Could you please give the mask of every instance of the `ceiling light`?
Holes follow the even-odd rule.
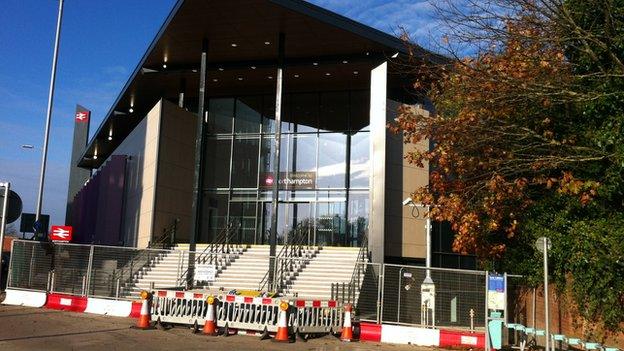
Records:
[[[314,67],[315,66],[318,66],[318,62],[313,62]]]
[[[357,71],[353,71],[354,76],[355,75],[358,75],[360,73]]]
[[[112,136],[109,135],[107,139],[109,140],[107,141],[111,141],[112,140]]]
[[[224,71],[224,68],[220,67],[217,69],[220,71]]]
[[[192,69],[193,74],[194,73],[197,73],[199,71],[196,69]]]
[[[295,74],[294,76],[295,78],[299,78],[299,74]]]
[[[265,41],[264,44],[265,45],[269,45],[272,44],[268,41]]]
[[[235,43],[232,43],[231,45],[232,47],[236,47],[239,46]]]
[[[268,79],[273,79],[273,76],[268,76]]]
[[[392,58],[397,58],[399,55],[398,51],[396,54],[395,52],[395,54],[390,57]]]
[[[258,67],[254,66],[249,67],[253,70],[254,70]]]
[[[128,111],[130,112],[128,113],[133,113],[134,111],[132,107],[130,107]]]
[[[244,80],[243,79],[243,77],[238,77],[237,79],[240,81]]]
[[[332,74],[328,72],[324,74],[327,76],[330,76]]]
[[[214,82],[218,82],[218,79],[215,78],[211,80]]]
[[[165,69],[167,68],[167,64],[163,64],[162,66],[164,70]]]
[[[93,159],[96,160],[97,160],[97,156],[98,155],[94,154]]]
[[[342,62],[343,64],[347,64],[349,62],[347,60],[343,60]]]

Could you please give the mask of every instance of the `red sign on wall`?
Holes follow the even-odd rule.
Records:
[[[53,241],[57,241],[68,242],[72,240],[73,231],[73,227],[71,226],[52,226],[50,232],[49,238]]]
[[[90,116],[90,112],[88,111],[77,111],[75,117],[75,118],[76,123],[79,123],[88,122]]]

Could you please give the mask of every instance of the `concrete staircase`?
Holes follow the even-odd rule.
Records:
[[[358,257],[359,248],[327,247],[308,247],[305,252],[307,259],[295,260],[294,270],[286,277],[286,284],[285,295],[308,298],[325,299],[331,298],[331,283],[349,283]],[[229,254],[220,254],[217,266],[215,281],[199,287],[204,289],[229,291],[234,289],[239,290],[257,290],[268,270],[269,264],[269,245],[239,245]],[[156,288],[174,288],[184,284],[180,279],[186,273],[188,266],[188,244],[180,244],[173,250],[161,253],[152,259],[150,263],[136,273],[133,280],[122,287],[122,296],[129,298],[136,298],[142,290],[150,289],[151,283]],[[202,252],[207,245],[197,245],[196,252]],[[279,245],[276,252],[281,252]]]
[[[150,263],[134,274],[133,280],[122,287],[122,296],[129,298],[136,298],[142,290],[149,290],[153,282],[155,288],[176,288],[185,283],[179,279],[184,275],[188,268],[188,244],[182,244],[177,246],[172,251],[164,251],[156,255],[150,262]],[[237,260],[247,249],[247,245],[238,245],[233,247],[231,254],[220,254],[216,256],[217,260],[217,274],[223,271],[229,262]],[[209,245],[205,244],[197,244],[196,251],[198,256]]]
[[[350,283],[354,268],[358,258],[359,248],[343,247],[322,247],[308,265],[292,279],[291,283],[284,293],[288,295],[295,295],[299,297],[310,298],[331,299],[331,283]]]

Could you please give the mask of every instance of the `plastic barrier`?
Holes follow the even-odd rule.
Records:
[[[87,304],[87,298],[83,296],[75,296],[62,294],[52,293],[48,295],[46,304],[45,305],[46,308],[67,311],[80,312],[84,312],[86,308]]]
[[[380,342],[382,333],[382,325],[380,324],[361,322],[360,325],[360,340],[365,341]]]
[[[22,290],[8,289],[4,292],[6,292],[5,298],[2,304],[11,305],[33,307],[42,307],[46,304],[47,298],[47,294],[44,292],[28,291]]]
[[[184,324],[192,325],[197,323],[199,325],[204,324],[208,308],[206,300],[208,294],[174,291],[156,291],[152,293],[152,300],[151,317],[152,321],[157,321],[169,323]],[[134,304],[133,306],[133,315],[134,313]]]
[[[85,313],[88,313],[121,317],[126,317],[130,316],[132,308],[132,302],[128,301],[120,301],[103,299],[95,298],[88,298]]]
[[[134,318],[139,318],[142,305],[141,301],[132,301],[131,304],[131,311],[129,317]]]
[[[440,331],[436,329],[419,328],[393,325],[382,325],[381,343],[409,344],[421,346],[438,346],[440,341]]]
[[[444,330],[440,330],[439,343],[439,347],[458,347],[485,348],[485,335],[482,333],[474,333],[458,331]]]
[[[216,322],[218,327],[225,327],[250,331],[261,331],[276,332],[278,322],[280,298],[269,298],[232,295],[217,295],[216,312]],[[208,306],[205,299],[211,294],[205,293],[159,290],[153,292],[152,321],[192,325],[204,325],[207,314]],[[338,307],[336,301],[306,300],[294,300],[290,305],[288,312],[288,324],[295,332],[307,334],[314,333],[340,332],[342,328],[342,309]]]

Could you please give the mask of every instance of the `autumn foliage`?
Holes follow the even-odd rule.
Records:
[[[426,117],[411,106],[401,106],[397,120],[389,127],[396,132],[403,132],[407,144],[431,139],[433,147],[427,152],[412,152],[407,157],[410,162],[419,165],[429,162],[432,169],[429,186],[414,190],[413,200],[434,206],[429,214],[436,220],[450,222],[456,234],[453,248],[456,252],[477,254],[480,258],[495,259],[503,256],[509,243],[517,236],[525,211],[547,194],[557,193],[572,196],[583,206],[594,200],[602,182],[585,171],[608,161],[614,156],[609,150],[599,146],[588,135],[593,131],[578,126],[588,126],[581,111],[585,103],[600,98],[605,92],[585,89],[584,78],[569,57],[569,39],[562,37],[562,29],[531,2],[519,1],[513,16],[501,16],[501,23],[487,47],[468,57],[455,59],[449,65],[436,67],[412,62],[416,78],[414,86],[431,100],[436,111]]]

